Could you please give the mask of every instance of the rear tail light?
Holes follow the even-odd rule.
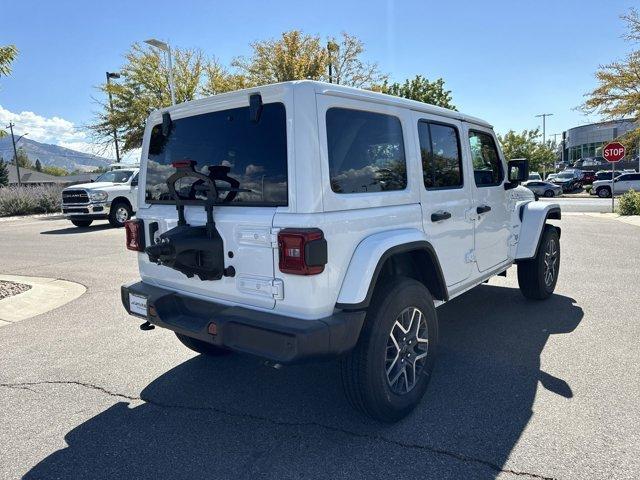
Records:
[[[292,229],[288,228],[279,231],[278,235],[279,257],[279,268],[281,272],[285,273],[301,275],[313,275],[322,273],[327,262],[327,243],[321,230],[317,229]]]
[[[140,219],[135,219],[131,220],[127,220],[125,223],[126,239],[126,243],[127,249],[134,251],[144,251],[145,244],[144,240],[143,221]]]

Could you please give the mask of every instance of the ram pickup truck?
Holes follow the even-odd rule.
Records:
[[[174,331],[179,341],[192,350],[214,357],[239,350],[281,364],[337,359],[346,396],[354,407],[381,421],[397,421],[417,406],[427,389],[438,350],[438,307],[516,265],[521,293],[530,300],[544,300],[554,293],[560,266],[560,228],[549,222],[561,219],[560,207],[552,202],[535,202],[533,193],[519,184],[529,177],[527,160],[506,161],[491,125],[480,118],[406,99],[342,86],[310,81],[294,81],[227,93],[152,112],[148,119],[143,141],[137,219],[126,221],[126,248],[136,252],[141,280],[121,286],[123,306],[147,331],[159,326]]]
[[[62,192],[62,212],[76,227],[88,227],[95,219],[108,219],[111,225],[115,227],[122,227],[125,223],[137,210],[138,200],[137,192],[139,168],[122,168],[109,171],[102,174],[93,182],[75,185],[65,188]]]

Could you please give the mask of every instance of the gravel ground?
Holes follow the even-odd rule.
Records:
[[[31,287],[30,285],[5,281],[0,281],[0,300],[5,298],[19,294],[24,292],[30,289]]]

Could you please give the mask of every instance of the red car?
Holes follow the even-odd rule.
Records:
[[[581,176],[581,182],[583,185],[588,184],[592,184],[596,179],[596,172],[594,171],[582,171]]]

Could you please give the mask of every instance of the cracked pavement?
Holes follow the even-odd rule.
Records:
[[[639,346],[638,271],[640,264],[640,228],[610,220],[567,216],[562,222],[562,263],[557,294],[547,302],[526,302],[518,292],[514,268],[505,279],[498,277],[440,308],[440,352],[432,383],[419,409],[397,425],[380,425],[352,411],[342,396],[333,362],[272,370],[254,357],[239,355],[208,359],[188,351],[167,331],[142,332],[120,305],[119,285],[138,277],[134,254],[124,250],[124,232],[99,225],[77,230],[64,220],[49,219],[7,222],[0,227],[0,244],[16,246],[14,255],[2,257],[0,273],[58,277],[87,285],[87,294],[59,309],[0,329],[0,443],[3,451],[0,478],[397,478],[635,478],[640,468]],[[605,246],[616,244],[617,254],[609,259]],[[592,273],[604,271],[608,276],[593,278]]]

